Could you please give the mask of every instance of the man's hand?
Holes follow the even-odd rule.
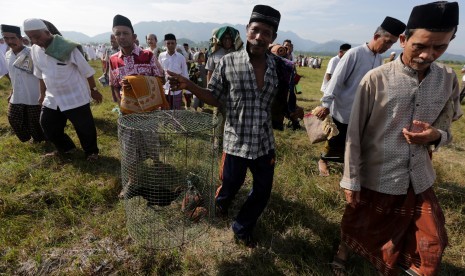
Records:
[[[353,208],[355,208],[360,202],[360,191],[354,191],[346,189],[344,189],[344,193],[346,198],[347,203]]]
[[[97,104],[100,104],[102,102],[103,98],[102,94],[98,91],[94,90],[91,90],[91,96]]]
[[[315,115],[318,119],[323,120],[325,119],[328,114],[329,116],[329,112],[330,113],[328,108],[321,106],[322,107],[317,107],[319,108],[316,113]]]
[[[189,85],[190,80],[184,77],[179,74],[177,74],[168,70],[167,72],[168,76],[168,80],[170,85],[170,88],[174,91],[178,90],[187,89]]]
[[[124,89],[131,90],[132,88],[132,87],[127,79],[123,78],[120,83],[120,84]]]
[[[411,131],[409,131],[405,128],[403,128],[402,132],[408,144],[413,144],[426,145],[431,144],[441,138],[441,134],[438,130],[427,123],[416,120],[415,119],[412,123]]]

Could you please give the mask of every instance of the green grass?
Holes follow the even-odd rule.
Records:
[[[83,151],[79,150],[69,158],[45,159],[41,155],[54,149],[51,145],[22,143],[14,136],[6,118],[6,98],[10,88],[4,77],[0,82],[0,219],[0,275],[87,275],[91,274],[146,275],[330,275],[328,266],[339,231],[339,223],[345,204],[338,184],[342,173],[342,167],[337,165],[331,167],[331,176],[326,178],[318,177],[317,160],[323,145],[310,145],[305,131],[291,131],[275,132],[277,147],[277,163],[272,197],[256,228],[260,247],[251,252],[235,245],[228,224],[213,220],[208,231],[193,242],[176,249],[154,250],[138,245],[128,236],[124,206],[116,197],[121,189],[119,147],[117,139],[117,114],[112,112],[111,91],[102,88],[105,99],[101,105],[91,105],[97,126],[98,142],[102,158],[94,164],[85,163]],[[463,118],[453,124],[454,143],[433,155],[438,176],[436,190],[446,215],[449,244],[444,256],[440,275],[465,275],[465,169],[464,165],[465,135],[465,124]],[[319,104],[321,80],[329,57],[325,57],[322,69],[298,68],[304,93],[298,96],[299,103],[307,112]],[[353,257],[349,264],[350,275],[376,275],[374,269],[361,258]],[[249,176],[232,208],[235,213],[246,196],[251,181]],[[78,140],[71,125],[66,130],[78,145]],[[452,65],[459,75],[460,65]],[[100,72],[98,62],[91,63]]]

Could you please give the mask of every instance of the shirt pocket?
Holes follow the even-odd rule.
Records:
[[[71,65],[69,62],[64,62],[58,61],[57,63],[56,61],[55,72],[55,76],[57,77],[58,81],[66,81],[67,78],[69,74],[69,72]]]

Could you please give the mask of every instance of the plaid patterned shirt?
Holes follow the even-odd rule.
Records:
[[[267,67],[264,79],[264,85],[261,91],[258,89],[253,67],[249,59],[246,49],[223,56],[214,72],[210,81],[208,87],[216,98],[222,103],[226,111],[223,145],[224,152],[233,155],[249,159],[255,159],[268,153],[268,151],[274,149],[274,139],[271,118],[271,104],[278,90],[278,81],[275,62],[271,55],[267,55]]]

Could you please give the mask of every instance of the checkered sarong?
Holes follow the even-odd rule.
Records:
[[[9,104],[8,112],[7,116],[10,124],[14,132],[21,142],[25,142],[30,140],[31,136],[34,142],[40,142],[45,140],[45,137],[39,122],[40,118],[41,106],[39,105],[12,104]]]

